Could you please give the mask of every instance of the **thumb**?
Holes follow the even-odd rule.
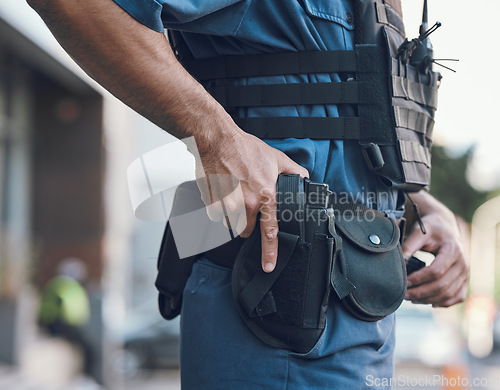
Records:
[[[309,174],[308,170],[295,162],[285,154],[281,152],[282,155],[280,160],[279,161],[280,173],[293,174],[298,174],[303,178],[309,178]]]
[[[415,252],[423,248],[426,242],[426,238],[417,226],[415,226],[410,234],[405,240],[402,247],[403,256],[407,258],[411,257]]]

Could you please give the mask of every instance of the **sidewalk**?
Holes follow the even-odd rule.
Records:
[[[81,357],[71,345],[59,339],[37,337],[21,352],[19,365],[10,365],[0,362],[0,390],[107,390],[106,388],[97,384],[92,378],[85,377],[81,374]],[[122,390],[180,390],[180,374],[178,369],[162,369],[144,373],[147,374],[131,380],[126,380],[122,383],[113,383],[114,388]]]
[[[90,379],[79,377],[69,383],[62,385],[57,385],[43,382],[29,376],[16,366],[11,366],[0,363],[0,390],[103,390],[102,388]]]
[[[60,339],[49,338],[38,336],[26,343],[25,348],[20,352],[19,363],[15,365],[10,365],[0,362],[0,390],[104,390],[92,378],[87,378],[80,374],[81,370],[82,359],[78,352],[68,343]]]
[[[161,369],[154,372],[148,378],[128,381],[125,385],[123,390],[181,390],[180,381],[180,375],[179,370],[173,369]]]

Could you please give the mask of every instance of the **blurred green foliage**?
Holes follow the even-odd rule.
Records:
[[[444,147],[435,144],[432,149],[432,171],[430,193],[442,202],[456,214],[464,218],[467,222],[471,222],[474,211],[490,197],[488,192],[479,191],[470,185],[466,177],[467,168],[474,151],[474,147],[471,147],[462,154],[457,156],[450,156]]]

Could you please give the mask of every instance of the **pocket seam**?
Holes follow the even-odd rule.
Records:
[[[313,7],[308,0],[304,0],[305,10],[309,15],[316,17],[334,22],[340,25],[348,30],[353,30],[355,26],[353,23],[348,23],[347,20],[343,18],[337,14],[330,13],[325,11],[318,8],[318,6]]]
[[[237,27],[233,35],[234,36],[238,33],[244,21],[245,20],[250,7],[252,5],[253,1],[253,0],[248,2],[248,5]]]

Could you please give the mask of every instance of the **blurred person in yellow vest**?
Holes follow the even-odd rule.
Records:
[[[41,298],[38,316],[38,321],[41,328],[51,336],[63,338],[75,347],[79,349],[83,356],[84,372],[89,375],[91,360],[91,350],[88,343],[83,336],[82,327],[90,320],[90,305],[87,292],[82,284],[87,277],[87,268],[81,260],[76,258],[65,258],[59,265],[57,270],[58,274],[50,280],[43,288]]]

